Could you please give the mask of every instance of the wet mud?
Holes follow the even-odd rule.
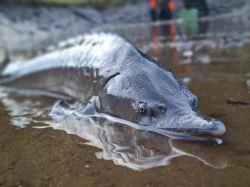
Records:
[[[250,90],[247,84],[248,76],[250,72],[250,60],[248,56],[250,49],[249,43],[245,42],[240,46],[233,45],[227,48],[217,46],[212,49],[207,49],[197,53],[193,50],[197,43],[190,48],[183,44],[174,47],[169,45],[161,46],[153,39],[150,46],[145,51],[159,60],[165,66],[173,70],[187,85],[199,98],[199,109],[205,114],[221,121],[227,126],[227,132],[220,138],[224,141],[220,144],[208,142],[193,142],[181,140],[173,140],[155,133],[140,131],[132,128],[115,125],[106,125],[105,121],[95,121],[91,122],[67,119],[58,120],[51,123],[51,119],[48,115],[56,100],[38,97],[29,98],[1,95],[0,108],[0,186],[21,186],[25,187],[44,186],[159,186],[249,186],[250,182],[250,130],[249,126],[250,116],[250,105],[234,105],[227,103],[229,99],[244,101],[250,101]],[[206,56],[207,60],[198,61],[196,54]],[[49,126],[49,128],[33,128],[37,126]]]

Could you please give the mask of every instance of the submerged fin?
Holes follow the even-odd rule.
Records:
[[[6,46],[2,46],[4,47],[0,47],[0,79],[3,78],[5,78],[11,75],[15,74],[15,72],[19,70],[20,66],[21,62],[20,64],[18,60],[17,62],[16,60],[13,56],[13,55],[10,51]]]
[[[86,106],[80,109],[75,112],[76,115],[81,115],[79,116],[83,115],[85,116],[88,115],[86,116],[90,115],[94,115],[96,113],[95,106],[95,102],[96,96],[93,96],[90,100],[86,105]]]
[[[0,49],[0,77],[2,77],[2,73],[3,71],[7,66],[11,60],[10,61],[10,57],[7,47],[3,47],[3,49]]]

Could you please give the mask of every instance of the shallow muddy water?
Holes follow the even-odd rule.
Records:
[[[0,186],[21,186],[25,187],[42,186],[237,186],[250,186],[250,130],[249,126],[250,118],[250,105],[234,104],[229,104],[228,100],[233,99],[245,102],[250,102],[250,86],[246,86],[250,78],[250,46],[247,34],[242,38],[240,34],[236,35],[234,40],[232,36],[213,38],[197,33],[192,36],[203,36],[197,39],[182,41],[178,40],[170,42],[171,35],[161,34],[153,35],[163,28],[152,27],[153,36],[151,40],[135,43],[139,48],[158,59],[163,65],[171,69],[199,98],[199,108],[204,114],[222,121],[226,125],[227,131],[221,138],[223,143],[217,144],[213,141],[196,141],[174,140],[156,133],[139,130],[113,122],[108,122],[104,119],[88,118],[77,119],[70,117],[52,119],[49,115],[56,100],[47,98],[35,97],[30,98],[13,96],[0,93]],[[42,128],[46,125],[50,128]]]

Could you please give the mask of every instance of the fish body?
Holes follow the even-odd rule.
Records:
[[[222,135],[225,131],[225,127],[222,122],[206,117],[199,112],[197,97],[189,91],[187,87],[169,70],[165,68],[152,58],[144,54],[132,45],[120,37],[112,34],[101,33],[87,35],[59,43],[57,50],[55,50],[27,61],[11,72],[5,71],[5,75],[0,81],[0,85],[8,89],[16,92],[51,96],[68,100],[75,100],[87,105],[82,110],[83,115],[87,108],[90,108],[97,113],[102,113],[141,125],[157,129],[163,129],[193,134],[200,133],[216,135]]]

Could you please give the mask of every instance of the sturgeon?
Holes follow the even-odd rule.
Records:
[[[86,114],[90,112],[102,113],[140,125],[149,127],[155,129],[161,129],[190,134],[198,134],[221,135],[225,133],[226,129],[224,124],[220,121],[204,116],[198,109],[198,99],[169,69],[165,68],[157,61],[143,53],[121,37],[113,34],[99,33],[95,34],[90,34],[71,39],[65,42],[60,42],[55,50],[42,55],[38,56],[23,63],[17,63],[16,68],[9,69],[8,66],[2,66],[2,75],[0,81],[0,86],[5,87],[6,90],[23,94],[34,95],[42,95],[54,97],[65,100],[73,100],[82,103],[85,107],[79,108],[82,114]]]

